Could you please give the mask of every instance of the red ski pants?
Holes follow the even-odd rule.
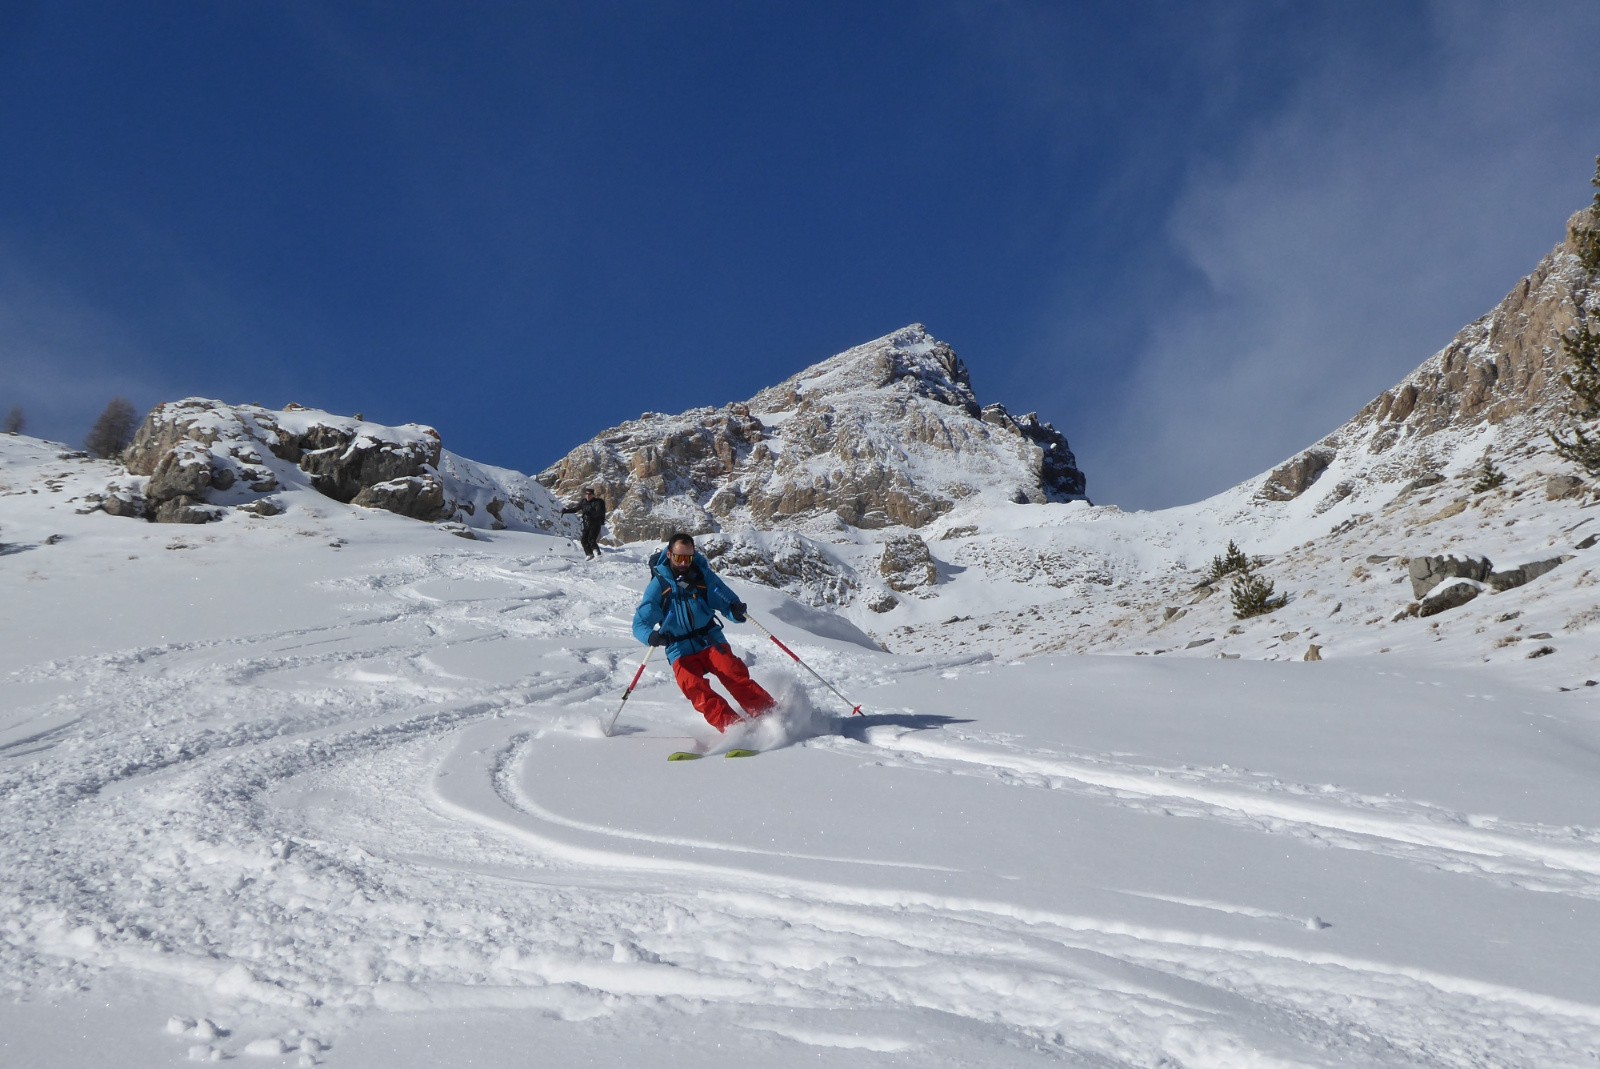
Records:
[[[673,667],[675,677],[681,690],[708,722],[720,732],[740,720],[724,698],[712,688],[706,677],[714,674],[749,716],[756,717],[768,711],[775,703],[773,698],[759,685],[752,680],[744,663],[725,645],[718,645],[677,659]]]

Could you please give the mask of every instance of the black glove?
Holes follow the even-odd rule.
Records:
[[[652,647],[660,647],[668,645],[675,641],[673,637],[664,631],[658,630],[650,633],[648,640],[648,645]]]
[[[738,623],[742,623],[746,621],[746,616],[748,609],[747,605],[741,601],[734,601],[730,605],[728,610],[729,614],[734,621]]]

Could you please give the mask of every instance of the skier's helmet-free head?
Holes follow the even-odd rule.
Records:
[[[593,488],[585,488],[583,493],[586,498],[591,498],[594,496],[595,492]]]
[[[692,537],[686,533],[675,533],[668,541],[667,554],[669,566],[675,574],[684,574],[694,565],[695,545]]]

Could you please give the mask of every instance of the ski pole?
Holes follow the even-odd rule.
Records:
[[[604,736],[609,737],[628,699],[640,680],[654,652],[655,647],[651,646],[623,695],[619,704],[610,721],[604,730]]]
[[[852,708],[851,715],[855,716],[863,715],[861,705],[853,703],[838,690],[835,686],[819,674],[806,663],[767,628],[747,612],[745,618],[759,629],[780,649],[822,683],[838,697]]]

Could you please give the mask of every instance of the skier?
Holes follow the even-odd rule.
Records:
[[[770,694],[750,678],[747,667],[732,651],[723,634],[716,612],[725,612],[734,622],[745,622],[747,607],[711,569],[705,557],[697,552],[691,535],[677,532],[669,540],[666,550],[652,557],[652,577],[634,614],[633,633],[644,644],[665,647],[680,689],[702,715],[719,733],[741,720],[725,699],[712,689],[706,677],[714,674],[751,718],[762,716],[776,704]]]
[[[593,488],[584,488],[583,499],[580,503],[562,509],[562,515],[577,513],[581,516],[582,524],[581,544],[588,560],[600,555],[598,541],[606,516],[606,506],[603,500],[597,497]]]

